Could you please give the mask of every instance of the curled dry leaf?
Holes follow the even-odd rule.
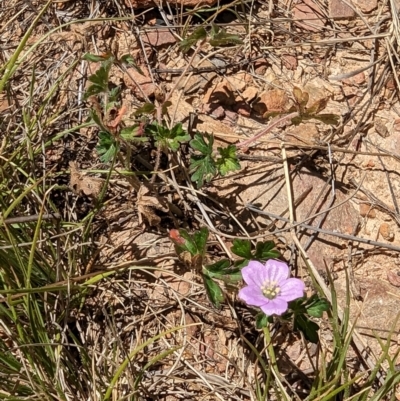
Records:
[[[97,198],[101,191],[104,180],[99,178],[90,177],[85,175],[78,168],[76,162],[69,162],[70,170],[70,186],[73,191],[79,195],[83,194],[92,198]]]
[[[154,212],[157,210],[167,213],[169,210],[167,203],[162,198],[155,194],[150,185],[142,183],[137,195],[137,205],[139,216],[139,220],[140,224],[144,215],[150,226],[157,226],[161,222],[161,218]]]

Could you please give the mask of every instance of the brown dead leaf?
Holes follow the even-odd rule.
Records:
[[[78,168],[76,162],[69,162],[70,170],[70,186],[74,192],[79,195],[83,193],[83,194],[92,198],[97,198],[101,191],[104,180],[99,178],[90,177],[85,175]]]
[[[150,185],[142,183],[137,195],[137,205],[139,216],[139,222],[142,223],[142,216],[144,216],[149,223],[150,226],[157,226],[161,222],[161,218],[155,213],[155,209],[167,213],[169,209],[166,203],[162,198],[155,194]]]

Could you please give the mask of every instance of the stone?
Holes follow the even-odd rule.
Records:
[[[160,47],[175,44],[177,40],[170,30],[165,28],[160,29],[156,29],[143,32],[141,35],[142,40],[145,45],[149,45],[155,47]]]
[[[243,92],[241,96],[239,98],[243,99],[249,102],[255,99],[258,93],[258,89],[254,87],[250,86],[248,86]],[[240,101],[240,99],[236,99],[239,101]]]
[[[311,0],[303,0],[303,2],[295,5],[292,10],[292,15],[295,20],[295,24],[300,27],[311,32],[320,32],[324,27],[327,19],[323,18],[323,13],[319,5],[317,5],[315,1]]]
[[[281,56],[282,64],[289,70],[296,70],[297,66],[298,66],[297,57],[294,56],[289,54],[285,54]]]
[[[366,217],[375,218],[376,216],[376,211],[370,205],[365,203],[361,203],[359,206],[360,214],[362,217]]]
[[[330,0],[329,5],[329,17],[335,19],[350,19],[354,17],[355,17],[355,11],[349,6],[341,0]]]
[[[365,13],[369,13],[371,12],[377,8],[378,4],[377,0],[353,0],[355,4],[361,11]]]
[[[153,82],[145,66],[142,66],[141,70],[143,71],[144,75],[140,74],[135,68],[131,67],[127,68],[127,69],[123,77],[123,79],[127,87],[131,89],[138,99],[142,100],[146,100],[146,96],[149,97],[154,96],[156,86]]]
[[[288,106],[289,100],[286,94],[283,90],[277,89],[266,91],[260,94],[259,98],[257,100],[253,105],[253,109],[259,114],[263,114],[267,111],[272,112],[281,112],[285,110]]]

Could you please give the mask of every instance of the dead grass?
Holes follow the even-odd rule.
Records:
[[[378,359],[381,370],[376,381],[361,377],[352,389],[352,395],[365,391],[374,400],[382,389],[391,390],[387,380],[398,361],[397,320],[398,289],[387,282],[387,275],[398,263],[400,213],[397,203],[400,189],[399,166],[398,25],[394,2],[383,2],[370,14],[357,13],[352,20],[330,20],[326,2],[318,2],[324,18],[310,14],[310,21],[295,21],[292,10],[283,2],[258,3],[234,2],[211,10],[183,11],[172,7],[132,12],[120,1],[94,1],[54,2],[36,25],[0,95],[2,218],[22,218],[22,227],[13,221],[3,222],[0,246],[4,263],[12,254],[21,261],[33,259],[28,250],[34,247],[35,263],[30,288],[40,288],[34,297],[46,314],[34,324],[47,332],[47,337],[21,337],[21,326],[9,316],[20,313],[13,302],[27,301],[23,275],[11,278],[22,294],[12,292],[14,286],[2,285],[0,336],[2,355],[9,349],[19,368],[1,375],[0,393],[4,398],[173,400],[184,399],[223,400],[261,400],[268,391],[270,399],[329,399],[311,391],[318,380],[318,362],[337,358],[328,319],[322,322],[321,343],[316,349],[289,328],[275,325],[271,340],[279,351],[280,381],[266,389],[268,359],[263,334],[255,329],[252,313],[237,301],[233,290],[227,289],[226,302],[220,311],[211,307],[197,273],[179,262],[168,237],[169,228],[182,227],[194,230],[204,225],[214,234],[208,249],[211,261],[229,256],[232,238],[273,239],[301,277],[308,277],[308,267],[329,298],[331,293],[319,275],[325,263],[338,278],[336,285],[340,307],[346,307],[346,275],[350,275],[352,292],[364,300],[351,300],[351,315],[337,313],[346,322],[356,341],[347,359],[347,381],[362,371],[373,372]],[[111,50],[123,54],[130,53],[146,73],[143,83],[133,69],[112,68],[112,82],[123,87],[122,95],[128,119],[145,100],[159,101],[167,96],[171,102],[169,125],[188,121],[192,112],[196,117],[194,129],[215,134],[217,145],[245,141],[265,129],[262,113],[290,100],[294,84],[309,92],[311,101],[329,98],[327,112],[340,115],[341,123],[335,128],[312,121],[294,128],[288,121],[247,144],[240,152],[242,171],[217,179],[197,192],[186,172],[188,154],[161,155],[159,167],[154,174],[156,151],[149,145],[138,145],[132,152],[129,165],[117,163],[113,170],[100,163],[96,149],[98,130],[87,123],[88,105],[83,99],[88,77],[97,66],[81,60],[85,52],[100,54]],[[44,4],[11,0],[0,11],[1,74]],[[194,57],[181,55],[178,41],[202,21],[206,25],[215,19],[243,39],[244,45],[213,49],[204,45]],[[153,178],[158,197],[175,207],[173,214],[158,208],[159,225],[151,228],[145,217],[139,223],[135,171],[140,182]],[[146,42],[162,19],[168,28],[170,43]],[[255,203],[260,210],[290,219],[290,224],[253,212],[246,205]],[[296,221],[326,230],[313,238],[310,231],[294,230]],[[23,217],[59,214],[62,219],[28,222]],[[51,344],[42,352],[29,357],[21,348]],[[367,204],[377,217],[359,216],[359,204]],[[394,241],[379,236],[381,224],[386,223]],[[350,242],[334,237],[335,230],[353,236]],[[70,161],[76,163],[78,174],[71,179]],[[2,267],[0,283],[7,282],[8,269]],[[378,242],[373,246],[357,241],[357,237]],[[28,326],[32,317],[26,312],[23,323]],[[103,183],[108,183],[104,197],[100,196]],[[357,363],[350,367],[352,355],[357,355]],[[51,367],[41,370],[43,360]],[[389,357],[379,359],[383,349]],[[309,292],[316,290],[310,279]],[[378,122],[385,127],[379,135]]]

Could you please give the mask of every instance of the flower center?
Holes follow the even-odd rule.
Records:
[[[265,297],[271,300],[276,298],[279,294],[281,291],[280,287],[279,287],[277,282],[266,280],[261,287],[262,292]]]

